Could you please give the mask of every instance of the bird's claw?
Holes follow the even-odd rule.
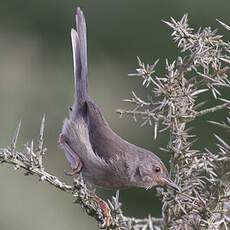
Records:
[[[65,171],[64,169],[64,174],[67,176],[73,176],[79,173],[79,172],[74,169],[73,169],[69,171]]]
[[[112,223],[112,220],[111,211],[107,203],[102,199],[96,195],[95,194],[94,199],[95,201],[98,205],[102,211],[103,219],[100,224],[100,228],[105,228],[109,227]]]
[[[75,167],[68,172],[64,171],[65,175],[69,176],[73,176],[80,173],[80,172],[82,168],[82,164],[80,160],[77,162],[77,163],[76,167]]]

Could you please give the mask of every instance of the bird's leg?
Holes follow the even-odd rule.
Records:
[[[105,201],[97,195],[96,194],[96,188],[92,189],[92,184],[91,184],[86,181],[85,182],[81,173],[80,173],[77,180],[74,181],[76,187],[80,187],[81,188],[86,192],[86,196],[83,196],[87,199],[82,204],[87,207],[87,205],[92,206],[97,209],[97,217],[98,225],[100,229],[108,229],[108,227],[111,227],[113,223],[113,221],[110,208],[106,201]],[[86,211],[88,210],[87,208]],[[90,185],[90,189],[89,187]]]
[[[70,172],[65,172],[65,174],[69,176],[73,176],[80,173],[81,170],[83,165],[82,162],[75,151],[73,151],[68,142],[68,138],[63,134],[61,134],[59,140],[59,141],[63,148],[65,152],[66,157],[69,162],[72,169]]]
[[[79,160],[76,161],[76,164],[74,168],[73,168],[68,172],[64,171],[64,173],[68,176],[73,176],[80,173],[82,168],[82,163],[80,159],[78,157]]]
[[[110,210],[109,206],[105,201],[95,194],[94,194],[92,198],[98,205],[101,208],[104,219],[104,221],[101,226],[101,227],[105,228],[110,226],[112,222],[111,210]]]

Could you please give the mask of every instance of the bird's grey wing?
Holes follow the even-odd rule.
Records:
[[[107,122],[102,114],[101,110],[97,104],[92,101],[86,101],[87,107],[87,115],[88,119],[89,135],[91,144],[93,151],[108,163],[115,162],[119,162],[125,165],[129,157],[133,157],[132,152],[132,148],[135,148],[135,146],[129,143],[114,132],[109,126]],[[122,166],[127,167],[126,165]]]
[[[92,173],[95,170],[99,170],[102,168],[107,169],[108,165],[103,158],[102,158],[93,151],[89,138],[89,131],[84,119],[82,118],[75,122],[67,118],[64,122],[62,133],[60,139],[60,141],[65,150],[68,155],[67,159],[68,159],[71,165],[75,165],[76,156],[78,156],[80,160],[81,160],[84,166],[84,167],[90,169]]]

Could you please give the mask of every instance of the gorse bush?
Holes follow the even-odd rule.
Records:
[[[125,100],[134,105],[134,110],[117,110],[121,115],[125,114],[132,115],[135,120],[137,115],[141,116],[142,125],[148,124],[154,127],[155,139],[157,136],[158,132],[169,131],[170,135],[170,140],[166,150],[171,153],[170,168],[170,173],[172,177],[181,188],[181,193],[175,193],[160,191],[163,203],[162,211],[163,223],[164,228],[169,229],[229,229],[230,213],[229,201],[230,189],[230,146],[220,137],[216,136],[218,143],[218,149],[214,154],[207,149],[203,150],[199,150],[193,149],[193,142],[197,137],[189,129],[189,123],[198,117],[225,108],[230,108],[230,101],[222,97],[223,87],[229,90],[230,84],[229,78],[230,50],[230,43],[222,40],[222,36],[217,34],[217,30],[213,30],[209,27],[202,29],[201,27],[196,31],[189,26],[187,15],[185,14],[179,22],[172,18],[170,22],[165,22],[173,31],[171,35],[173,40],[177,45],[180,50],[181,55],[170,64],[166,59],[166,72],[164,76],[159,76],[155,71],[155,67],[158,61],[151,65],[146,65],[138,58],[138,67],[133,75],[141,78],[143,86],[150,89],[152,93],[151,100],[146,100],[140,99],[133,91],[133,97],[129,100]],[[210,92],[216,100],[216,105],[207,109],[205,103],[199,99],[199,95]],[[230,118],[227,119],[228,124],[213,123],[230,130]],[[230,29],[227,25],[221,23],[225,28]]]

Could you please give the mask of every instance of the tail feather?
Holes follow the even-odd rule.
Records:
[[[77,115],[79,112],[87,99],[88,95],[88,77],[87,56],[87,45],[86,26],[85,19],[83,13],[80,8],[77,8],[76,19],[76,27],[77,31],[74,29],[71,30],[71,34],[72,46],[73,54],[74,74],[75,94],[75,98],[74,103],[72,109],[71,117],[74,121],[75,120]]]
[[[82,76],[86,81],[87,84],[88,67],[87,66],[87,43],[86,26],[85,18],[83,14],[83,13],[80,8],[77,8],[76,21],[76,27],[79,35],[80,49],[80,56],[82,68]]]
[[[70,111],[70,118],[65,120],[59,140],[64,149],[66,157],[70,164],[72,169],[76,169],[84,158],[90,157],[88,152],[92,151],[90,143],[87,138],[88,132],[86,128],[84,113],[86,106],[86,102],[88,97],[87,90],[87,79],[88,75],[87,64],[87,49],[86,26],[85,19],[83,13],[80,8],[77,8],[76,17],[76,30],[74,29],[71,30],[71,36],[73,56],[74,74],[74,79],[75,91],[74,102],[72,107]],[[83,142],[85,139],[85,143]],[[75,125],[78,124],[78,126]]]

